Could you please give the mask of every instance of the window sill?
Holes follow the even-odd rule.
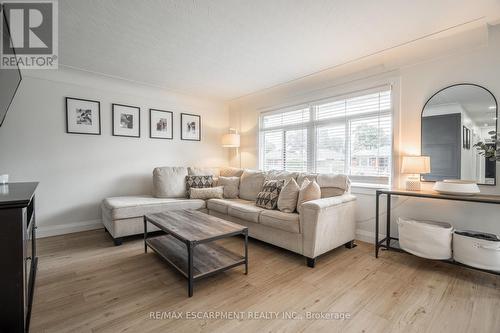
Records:
[[[389,189],[390,187],[390,185],[386,184],[381,184],[363,183],[352,183],[351,186],[353,188],[358,188],[377,189]]]

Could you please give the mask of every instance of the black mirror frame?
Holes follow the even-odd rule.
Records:
[[[456,84],[453,84],[449,86],[443,88],[434,93],[430,98],[428,98],[422,109],[421,114],[421,121],[423,116],[423,113],[427,105],[432,99],[436,95],[447,89],[458,86],[473,86],[484,89],[486,91],[491,95],[495,103],[496,111],[495,109],[496,115],[496,119],[495,123],[496,125],[497,139],[498,137],[498,103],[496,98],[492,92],[488,89],[478,84],[470,83],[460,83]],[[495,172],[495,178],[493,184],[477,184],[483,186],[496,186],[497,184],[496,177],[497,179],[497,172]],[[421,148],[420,152],[422,155],[422,141],[423,137],[422,128],[422,122],[421,123],[421,141],[420,139]],[[419,179],[423,182],[436,182],[429,180],[424,180],[421,175]]]

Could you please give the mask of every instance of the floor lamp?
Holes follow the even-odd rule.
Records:
[[[239,150],[240,146],[240,136],[235,128],[229,128],[229,133],[224,135],[222,138],[222,146],[228,148],[236,148],[236,152],[239,158],[239,166],[241,169],[241,155]]]

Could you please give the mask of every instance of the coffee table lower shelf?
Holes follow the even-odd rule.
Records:
[[[195,253],[192,257],[193,262],[192,271],[192,278],[195,280],[241,265],[245,265],[245,257],[234,253],[221,246],[211,242],[196,245],[193,249]],[[189,262],[187,244],[170,235],[163,235],[156,237],[146,239],[146,245],[155,252],[187,278],[189,279]]]

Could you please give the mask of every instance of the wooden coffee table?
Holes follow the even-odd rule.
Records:
[[[190,210],[178,210],[161,213],[144,215],[144,252],[149,247],[188,279],[188,293],[190,298],[193,294],[193,287],[194,281],[240,265],[245,265],[245,274],[248,274],[248,228],[198,211]],[[213,242],[219,239],[240,235],[244,235],[244,256],[239,255]],[[148,238],[148,222],[165,232],[165,235]]]

